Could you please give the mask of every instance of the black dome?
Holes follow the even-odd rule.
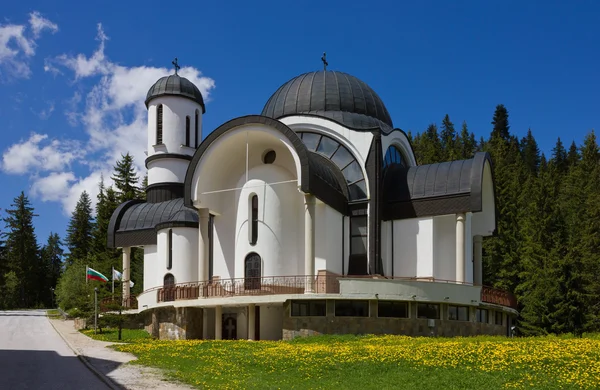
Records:
[[[147,108],[149,102],[153,99],[160,96],[180,96],[194,101],[199,104],[202,108],[203,113],[205,113],[205,106],[202,95],[198,88],[193,83],[187,79],[175,74],[175,75],[166,76],[159,79],[149,90],[145,102]]]
[[[338,121],[352,128],[365,128],[379,126],[385,128],[393,128],[392,120],[383,102],[376,92],[360,79],[346,73],[335,71],[317,71],[303,74],[296,77],[283,84],[271,97],[263,108],[262,115],[277,119],[285,116],[297,114],[310,114],[324,116]]]

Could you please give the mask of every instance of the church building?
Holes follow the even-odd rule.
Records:
[[[130,248],[142,248],[144,256],[143,292],[135,298],[138,312],[144,313],[147,330],[157,337],[171,339],[226,339],[277,340],[317,334],[363,333],[456,336],[483,334],[507,334],[517,313],[514,297],[508,292],[482,286],[482,239],[495,233],[497,216],[492,161],[487,153],[475,153],[471,159],[418,166],[408,137],[394,123],[380,96],[361,79],[341,71],[322,70],[301,74],[275,88],[260,114],[232,118],[203,137],[202,117],[207,114],[202,94],[194,84],[178,74],[175,61],[175,73],[159,79],[147,92],[148,132],[146,167],[148,176],[145,201],[135,200],[121,204],[112,216],[108,233],[108,247],[123,249],[123,295],[129,303]]]

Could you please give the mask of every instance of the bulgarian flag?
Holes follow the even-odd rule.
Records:
[[[102,282],[108,282],[108,278],[99,272],[91,268],[87,267],[86,268],[86,283],[88,279],[101,281]]]

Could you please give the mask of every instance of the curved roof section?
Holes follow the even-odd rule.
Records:
[[[361,129],[384,127],[388,130],[393,128],[393,123],[390,115],[382,100],[376,92],[363,81],[347,73],[336,71],[316,71],[302,74],[284,83],[269,99],[263,109],[262,115],[277,119],[285,116],[303,114],[322,116],[339,122],[352,128]]]
[[[196,170],[204,154],[213,142],[226,133],[244,125],[253,124],[260,124],[268,126],[280,132],[282,136],[289,140],[300,160],[301,172],[301,185],[300,190],[305,193],[311,193],[341,213],[346,214],[348,202],[347,194],[340,182],[340,174],[343,178],[342,172],[336,172],[337,167],[308,150],[298,135],[286,125],[279,121],[265,116],[249,115],[228,121],[209,134],[196,150],[186,172],[184,195],[184,202],[187,207],[193,207],[192,197],[193,178]]]
[[[178,198],[169,201],[156,203],[148,203],[137,200],[126,202],[120,205],[115,211],[111,217],[108,230],[108,247],[117,247],[156,244],[156,230],[161,228],[170,227],[198,227],[198,216],[196,211],[185,207],[183,198]]]
[[[383,172],[383,182],[385,219],[397,219],[449,214],[461,212],[477,212],[482,211],[482,188],[484,167],[486,163],[492,164],[489,154],[480,152],[471,159],[409,167],[398,164],[391,164]]]
[[[156,81],[154,85],[148,90],[145,102],[146,108],[152,99],[162,96],[178,96],[189,99],[199,104],[202,108],[202,112],[205,113],[205,104],[200,90],[192,82],[185,78],[176,74],[163,77]]]

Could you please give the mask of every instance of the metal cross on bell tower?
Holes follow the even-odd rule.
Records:
[[[178,60],[176,57],[173,62],[172,60],[172,64],[174,65],[175,69],[175,75],[179,74],[178,73],[179,68],[180,70],[180,66],[178,64]]]
[[[323,61],[324,67],[324,71],[328,70],[327,69],[328,63],[326,59],[326,52],[324,52],[322,57],[321,58],[322,63]]]

